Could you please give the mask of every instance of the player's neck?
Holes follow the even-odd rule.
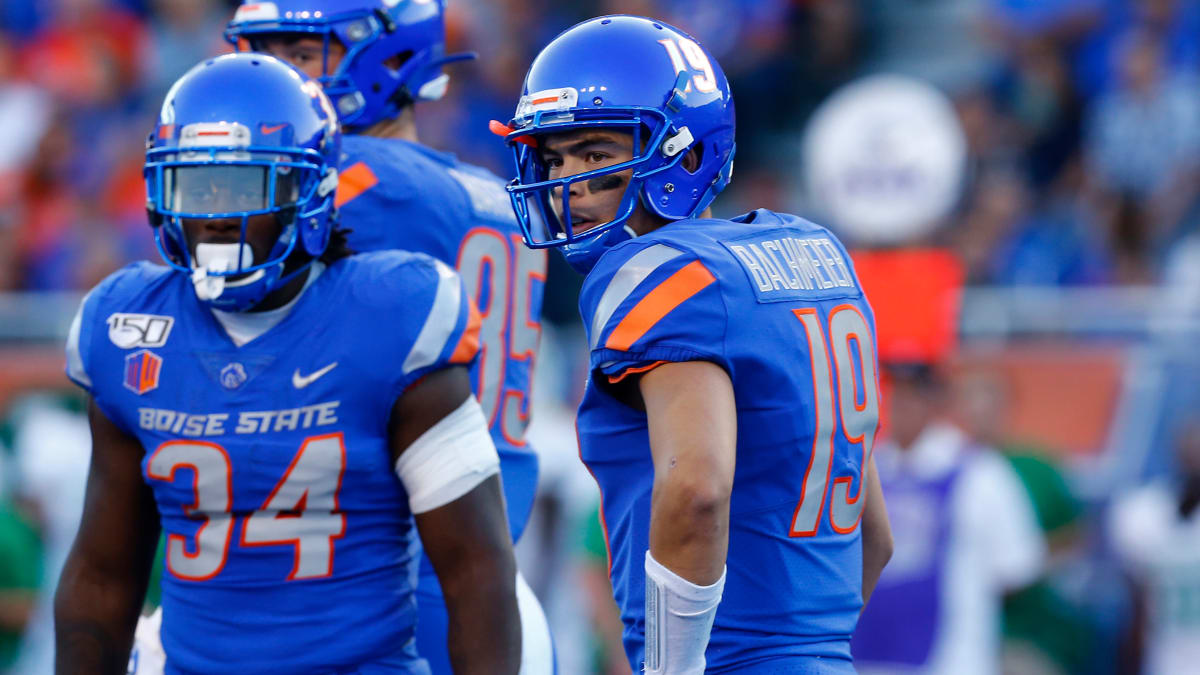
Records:
[[[672,221],[660,218],[647,212],[639,205],[628,221],[629,225],[638,236],[644,235],[654,231]],[[711,208],[707,208],[695,218],[704,219],[712,218]]]
[[[361,132],[361,135],[379,138],[407,140],[414,143],[419,142],[413,109],[411,105],[405,107],[397,117],[380,121]]]
[[[296,298],[303,290],[314,268],[311,264],[303,273],[298,274],[284,285],[268,294],[263,300],[248,311],[253,312],[263,312],[277,309],[286,305]]]

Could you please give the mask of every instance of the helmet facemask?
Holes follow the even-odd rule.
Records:
[[[523,97],[517,116],[509,126],[499,125],[494,128],[504,132],[514,155],[518,176],[508,187],[514,210],[524,233],[526,244],[533,248],[562,247],[570,263],[589,267],[604,249],[618,242],[636,236],[627,223],[640,203],[652,215],[661,215],[646,201],[655,198],[645,190],[646,182],[658,174],[680,164],[692,140],[686,127],[678,130],[661,110],[643,107],[581,108],[575,104],[579,95],[572,87],[558,91],[540,92]],[[552,178],[538,146],[543,136],[587,129],[618,131],[632,135],[634,155],[630,160],[569,176]],[[601,188],[593,187],[605,177],[633,170],[616,211],[611,219],[576,234],[572,227],[570,188],[574,183],[586,183],[593,192]]]
[[[190,275],[200,300],[220,309],[243,311],[258,303],[272,290],[284,284],[307,267],[307,261],[284,277],[285,264],[298,247],[310,261],[323,251],[324,243],[319,236],[302,237],[301,230],[311,221],[331,209],[337,174],[315,151],[227,146],[198,149],[163,148],[149,152],[144,173],[157,246],[167,264]],[[237,241],[216,243],[189,243],[183,220],[240,220]],[[251,217],[273,215],[281,231],[262,260],[258,261],[247,240]]]

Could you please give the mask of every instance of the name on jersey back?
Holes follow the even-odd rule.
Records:
[[[760,302],[775,302],[804,298],[855,295],[859,292],[854,276],[840,249],[827,236],[793,236],[790,232],[778,232],[761,234],[721,242],[733,255],[743,267]]]

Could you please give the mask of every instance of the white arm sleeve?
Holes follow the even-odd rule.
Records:
[[[499,459],[493,442],[487,430],[487,422],[475,397],[471,395],[463,404],[429,429],[400,454],[395,464],[395,471],[408,492],[410,508],[414,514],[424,513],[456,500],[499,471]]]
[[[726,569],[716,582],[708,586],[699,586],[680,577],[653,558],[648,549],[645,556],[646,591],[645,656],[644,672],[651,675],[683,675],[703,672],[706,664],[705,654],[717,608],[721,600],[726,577]]]

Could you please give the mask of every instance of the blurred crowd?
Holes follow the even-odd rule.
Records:
[[[813,199],[805,193],[801,146],[808,119],[838,88],[872,73],[900,73],[933,84],[953,102],[967,145],[966,177],[954,209],[921,242],[948,248],[963,260],[968,285],[1093,287],[1174,285],[1200,288],[1200,0],[450,0],[449,48],[479,53],[479,60],[454,65],[447,98],[417,109],[421,140],[508,176],[512,159],[486,123],[510,118],[525,69],[540,46],[577,20],[604,13],[650,14],[689,31],[716,55],[732,84],[739,118],[736,180],[717,204],[719,216],[761,206],[812,215]],[[157,257],[146,223],[141,172],[145,135],[169,84],[203,57],[231,49],[220,34],[236,3],[231,0],[5,0],[0,7],[0,291],[84,291],[126,261]],[[569,429],[582,368],[567,336],[574,334],[576,277],[552,254],[547,296],[540,441],[546,463],[544,496],[520,556],[558,631],[565,672],[624,672],[605,576],[605,550],[596,522],[594,489],[560,430]],[[1146,622],[1141,593],[1153,578],[1135,516],[1159,505],[1115,509],[1110,544],[1125,573],[1091,572],[1064,585],[1062,577],[1026,575],[1021,589],[1009,588],[1006,628],[1018,672],[1108,672],[1138,666]],[[41,626],[38,586],[53,586],[55,557],[65,554],[79,506],[57,498],[79,472],[80,457],[38,458],[44,443],[30,424],[86,441],[86,432],[34,413],[62,407],[41,401],[29,412],[10,416],[12,434],[0,429],[0,484],[0,624],[0,670],[15,662],[23,626]],[[1089,530],[1105,529],[1085,511],[1047,450],[1022,446],[995,429],[998,389],[978,384],[957,399],[965,405],[984,399],[982,411],[960,413],[961,425],[979,441],[1004,450],[1031,497],[1032,510],[1048,542],[1049,570],[1071,569]],[[1200,474],[1195,430],[1177,433],[1182,475]],[[1134,578],[1131,593],[1084,599],[1095,586]],[[1176,510],[1186,520],[1200,499],[1189,496]]]
[[[450,3],[451,46],[480,53],[476,62],[453,67],[454,84],[446,101],[421,107],[423,140],[509,175],[508,153],[487,130],[487,121],[510,117],[523,72],[539,46],[574,21],[596,14],[622,12],[652,14],[689,30],[717,55],[734,87],[739,119],[739,174],[721,208],[729,212],[752,205],[807,211],[798,143],[811,112],[837,88],[867,73],[896,71],[933,83],[954,101],[969,148],[969,175],[954,215],[934,237],[963,255],[971,282],[983,284],[1153,284],[1198,253],[1197,159],[1200,155],[1200,4],[1189,0],[580,0],[462,0]],[[140,173],[142,142],[156,108],[171,81],[202,57],[228,49],[220,33],[235,3],[228,0],[10,0],[0,10],[0,263],[0,289],[82,289],[125,261],[151,253],[145,231]]]

